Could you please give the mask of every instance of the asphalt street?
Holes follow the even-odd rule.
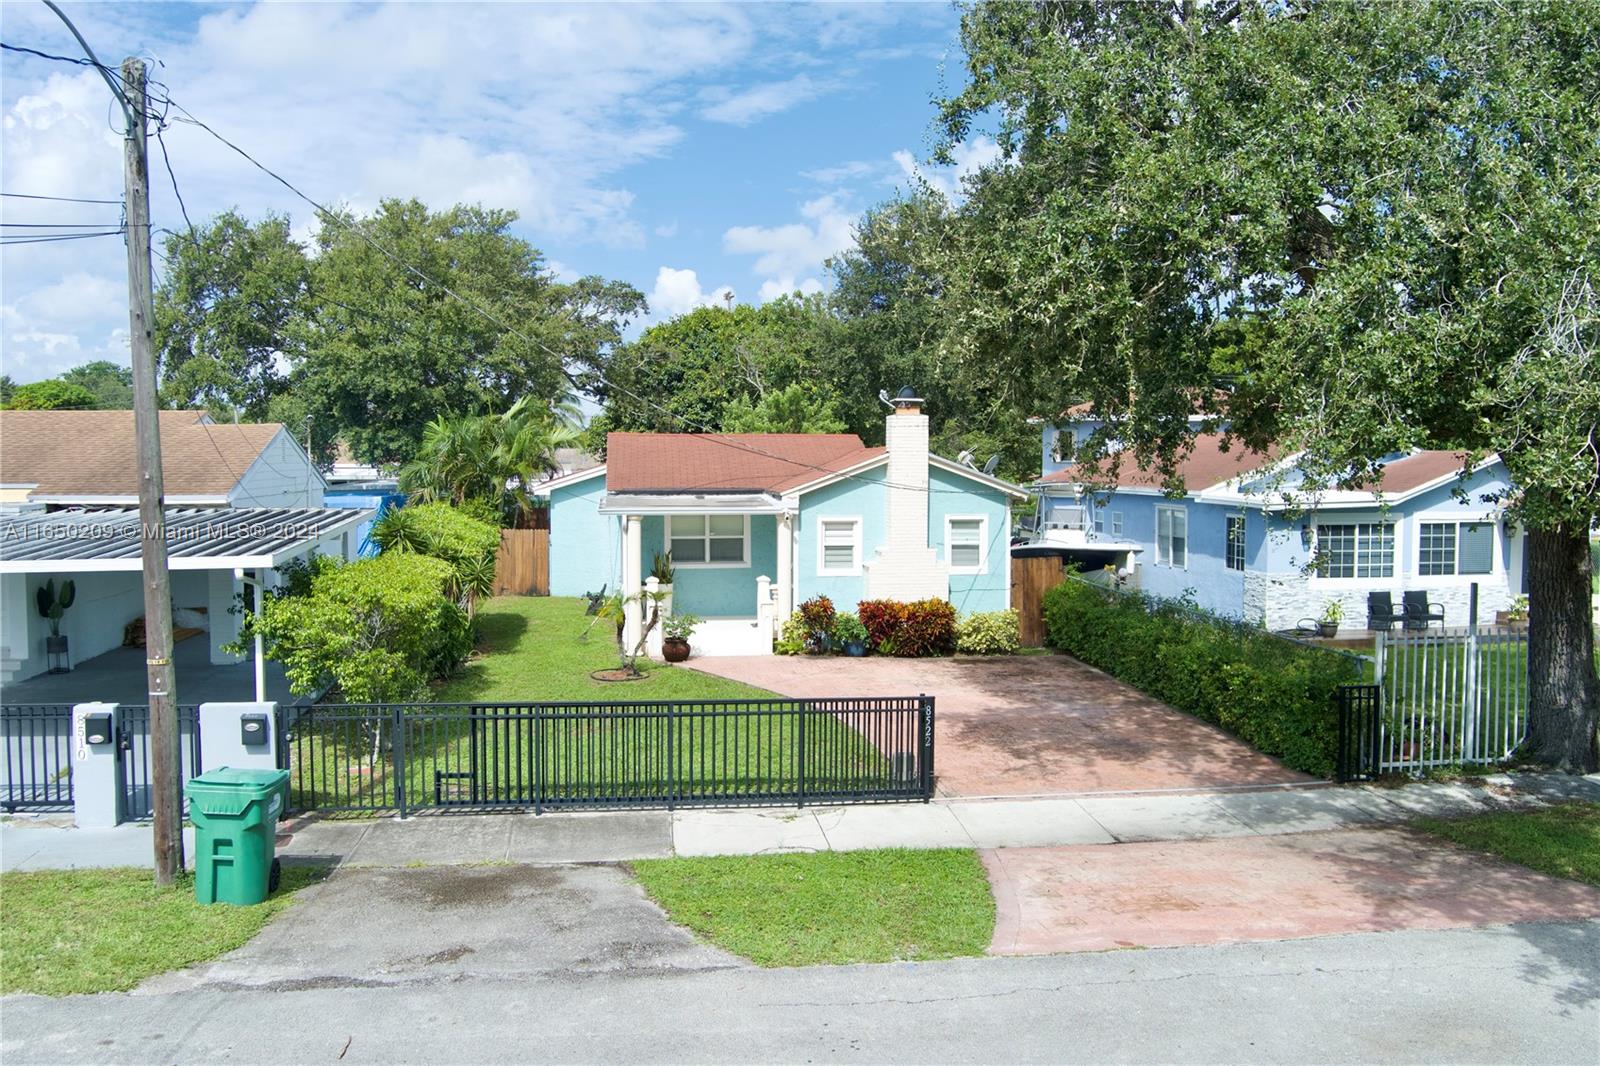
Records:
[[[1365,934],[1235,945],[914,964],[758,970],[684,942],[661,941],[620,912],[625,927],[654,945],[632,961],[544,951],[519,968],[508,951],[479,967],[468,953],[392,967],[312,965],[247,986],[229,966],[158,980],[132,993],[57,1000],[15,996],[0,1003],[0,1058],[10,1064],[81,1062],[747,1062],[1462,1062],[1593,1063],[1600,1059],[1600,922],[1537,924],[1448,931]],[[605,906],[627,912],[627,891],[619,880]],[[415,915],[420,927],[435,920],[425,907]],[[482,891],[498,891],[491,874]]]

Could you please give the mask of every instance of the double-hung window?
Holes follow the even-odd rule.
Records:
[[[1241,571],[1245,570],[1246,544],[1246,521],[1244,516],[1232,515],[1226,517],[1225,565],[1228,569]]]
[[[1419,546],[1418,573],[1424,576],[1466,575],[1486,575],[1493,571],[1494,531],[1490,523],[1423,522],[1419,526]]]
[[[1112,535],[1116,537],[1121,537],[1124,533],[1124,529],[1123,512],[1114,510],[1111,514],[1111,527]]]
[[[1187,568],[1187,513],[1184,507],[1157,506],[1156,511],[1156,564],[1182,569]]]
[[[1390,523],[1343,523],[1339,524],[1318,524],[1317,529],[1317,571],[1320,576],[1330,578],[1386,578],[1394,576],[1394,526]]]
[[[748,549],[749,534],[748,517],[741,515],[674,515],[669,517],[669,544],[673,565],[734,567],[748,565],[749,556]]]
[[[857,517],[843,518],[828,517],[820,519],[818,566],[819,576],[855,576],[861,573],[862,532],[861,519]]]
[[[987,517],[949,517],[946,521],[946,540],[947,560],[952,574],[977,574],[985,572],[987,557]]]
[[[1094,532],[1098,535],[1104,535],[1106,531],[1105,514],[1103,510],[1096,508],[1093,512],[1093,526]]]

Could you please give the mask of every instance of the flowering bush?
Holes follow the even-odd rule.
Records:
[[[919,657],[948,654],[955,648],[957,614],[954,607],[946,600],[931,598],[908,604],[905,621],[894,636],[894,654],[899,657]]]
[[[956,624],[956,650],[970,654],[1014,654],[1019,650],[1018,613],[1013,609],[990,612],[974,613]]]
[[[788,655],[799,655],[806,651],[807,643],[807,628],[805,620],[799,611],[795,611],[784,622],[774,648],[775,654]]]
[[[909,604],[886,600],[864,601],[858,604],[858,616],[870,636],[872,644],[880,653],[903,657],[919,657],[946,654],[955,649],[955,608],[945,600],[931,598]]]
[[[826,651],[836,618],[836,611],[831,599],[826,596],[818,596],[803,602],[798,610],[805,624],[807,650],[817,653]]]
[[[857,603],[857,616],[868,632],[869,639],[874,648],[881,650],[884,643],[891,640],[896,632],[905,621],[906,605],[897,601],[885,600],[868,600]]]

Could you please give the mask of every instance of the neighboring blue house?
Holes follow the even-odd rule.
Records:
[[[921,401],[905,390],[887,420],[886,447],[867,447],[853,434],[609,434],[606,465],[543,483],[535,491],[550,498],[550,583],[553,596],[620,588],[631,597],[644,588],[655,557],[670,551],[675,572],[671,611],[704,618],[692,641],[697,654],[769,654],[780,623],[805,599],[826,594],[840,611],[851,611],[861,599],[948,598],[962,614],[1008,608],[1010,601],[1010,506],[1026,492],[963,464],[930,454]],[[630,635],[638,631],[637,611],[629,622]]]
[[[1489,621],[1523,591],[1523,534],[1503,517],[1501,499],[1510,483],[1505,465],[1492,456],[1462,478],[1462,457],[1446,450],[1397,454],[1385,463],[1379,491],[1332,491],[1296,496],[1300,478],[1291,456],[1285,459],[1246,451],[1236,443],[1224,452],[1220,433],[1200,433],[1178,469],[1187,491],[1180,497],[1166,496],[1159,476],[1128,465],[1110,477],[1112,488],[1087,491],[1070,458],[1074,447],[1102,425],[1080,407],[1061,425],[1046,425],[1042,432],[1043,474],[1034,487],[1041,498],[1040,523],[1078,541],[1085,562],[1115,565],[1134,586],[1162,598],[1192,597],[1204,609],[1282,630],[1320,615],[1330,599],[1342,603],[1345,629],[1366,626],[1368,592],[1389,590],[1397,608],[1405,590],[1420,590],[1446,611],[1446,625],[1466,625],[1471,585],[1479,585],[1480,620]]]

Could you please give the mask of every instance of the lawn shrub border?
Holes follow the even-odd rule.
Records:
[[[1337,719],[1334,698],[1337,685],[1361,681],[1361,662],[1353,656],[1298,645],[1241,623],[1205,614],[1190,605],[1101,588],[1079,579],[1070,579],[1044,594],[1043,611],[1049,644],[1194,716],[1218,725],[1264,753],[1277,757],[1292,768],[1330,778],[1336,765]]]

